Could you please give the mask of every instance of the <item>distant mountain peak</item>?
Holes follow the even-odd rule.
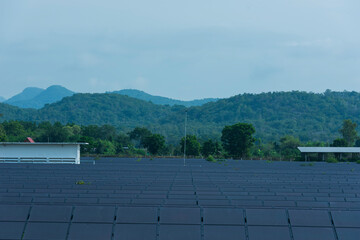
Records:
[[[171,106],[176,105],[182,105],[187,107],[196,106],[200,106],[206,103],[210,102],[214,102],[220,99],[215,98],[211,98],[199,99],[188,101],[177,100],[175,99],[164,97],[152,95],[140,90],[134,89],[124,89],[122,90],[111,92],[123,95],[124,95],[142,100],[146,101],[150,101],[155,104],[163,105],[167,105]]]
[[[27,87],[20,93],[12,97],[5,101],[5,103],[6,103],[17,106],[16,105],[16,103],[19,102],[27,101],[35,97],[43,91],[44,91],[44,89],[35,87]]]
[[[73,92],[60,85],[52,85],[45,89],[38,88],[34,87],[29,87],[25,88],[22,92],[7,100],[4,102],[11,105],[16,106],[23,108],[34,108],[38,109],[43,107],[46,103],[47,104],[53,103],[59,101],[63,98],[75,94]]]

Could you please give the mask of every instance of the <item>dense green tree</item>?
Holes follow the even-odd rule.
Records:
[[[212,141],[211,139],[206,141],[202,144],[201,151],[202,155],[205,157],[209,156],[210,155],[218,155],[220,154],[222,149],[220,143],[217,141]]]
[[[351,121],[350,119],[347,119],[343,121],[343,123],[342,127],[339,131],[342,135],[344,140],[345,140],[347,146],[351,147],[353,146],[355,141],[357,138],[357,130],[356,132],[357,125],[356,123]]]
[[[336,138],[330,146],[333,147],[347,147],[348,145],[348,144],[345,139],[341,138],[337,138],[337,140]]]
[[[243,157],[249,155],[249,151],[253,144],[255,140],[253,136],[255,132],[255,128],[251,124],[245,123],[239,123],[229,126],[225,126],[222,131],[221,141],[222,141],[224,149],[226,150],[229,155],[235,158]]]
[[[128,134],[131,140],[134,140],[138,141],[138,145],[144,147],[145,141],[146,138],[152,135],[151,131],[144,127],[137,127],[130,132]]]
[[[0,142],[4,142],[7,141],[7,136],[5,130],[2,125],[1,123],[0,125]]]
[[[81,154],[82,153],[87,153],[92,154],[96,152],[97,143],[95,139],[92,137],[85,136],[81,136],[79,140],[79,142],[84,143],[89,143],[86,145],[80,145]]]
[[[116,153],[121,153],[126,152],[127,148],[128,150],[131,145],[131,142],[129,136],[122,133],[119,133],[115,138],[114,142],[116,149]]]
[[[90,125],[86,126],[82,126],[81,128],[81,131],[82,135],[95,138],[96,139],[102,138],[101,132],[101,128],[99,126],[95,125]]]
[[[280,139],[280,152],[281,156],[290,159],[295,159],[295,158],[300,156],[300,152],[298,149],[298,148],[301,144],[300,139],[293,136],[287,135]]]
[[[151,134],[150,136],[146,136],[144,140],[144,147],[146,147],[150,154],[154,155],[158,154],[165,149],[165,141],[164,136],[163,136],[159,134]]]
[[[26,132],[22,124],[18,121],[10,121],[8,122],[4,122],[3,125],[4,128],[9,141],[14,142],[21,142],[25,140],[27,136],[26,137]]]
[[[355,147],[360,147],[360,139],[357,139],[355,143]]]
[[[41,142],[65,142],[67,141],[69,136],[67,131],[64,131],[64,126],[59,122],[55,122],[52,127],[48,127],[46,130],[45,128],[43,133],[37,140]]]
[[[112,142],[111,141],[98,139],[96,142],[96,151],[94,151],[98,154],[113,155],[117,154],[116,153],[116,148]]]
[[[111,141],[116,137],[117,133],[116,129],[115,127],[108,124],[106,124],[100,127],[101,140],[102,139],[106,140]]]
[[[200,153],[200,144],[197,139],[195,135],[187,135],[186,138],[186,150],[185,154],[188,156],[198,156]],[[181,146],[181,153],[185,152],[184,151],[185,141],[185,137],[183,137],[180,144]]]

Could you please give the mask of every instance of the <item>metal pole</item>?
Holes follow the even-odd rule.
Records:
[[[184,167],[186,164],[186,139],[187,131],[186,133],[187,118],[187,111],[186,109],[185,116],[185,128],[184,126],[185,131],[184,146]]]

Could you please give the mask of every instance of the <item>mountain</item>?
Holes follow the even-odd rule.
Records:
[[[17,106],[21,105],[21,103],[28,101],[32,99],[42,92],[44,91],[44,89],[33,87],[30,87],[26,88],[20,93],[12,97],[4,102],[12,105]]]
[[[176,105],[182,105],[187,107],[196,106],[200,106],[206,103],[210,102],[214,102],[218,100],[217,98],[210,98],[200,99],[189,101],[176,100],[174,99],[158,96],[151,95],[142,91],[134,89],[123,89],[123,90],[111,92],[123,95],[124,95],[142,100],[146,101],[150,101],[153,103],[161,105],[167,105],[171,106]]]
[[[5,98],[0,96],[0,102],[4,102],[6,99]]]
[[[179,105],[170,106],[166,105],[157,105],[153,103],[118,94],[77,94],[67,97],[56,103],[50,104],[39,110],[16,108],[0,102],[0,113],[4,114],[0,121],[8,120],[45,121],[80,124],[85,125],[95,124],[97,125],[110,124],[125,132],[131,130],[137,126],[144,126],[157,133],[163,134],[168,142],[175,143],[179,141],[183,135],[185,113],[186,109],[188,113],[188,121],[187,130],[189,134],[194,134],[201,139],[214,138],[219,138],[224,126],[240,122],[245,122],[253,124],[256,130],[256,137],[265,142],[278,141],[282,136],[289,135],[299,137],[301,141],[321,141],[330,142],[340,135],[338,131],[344,119],[351,119],[360,124],[360,93],[354,92],[336,92],[328,91],[320,94],[294,91],[292,92],[278,92],[255,94],[242,94],[229,98],[207,103],[201,106],[187,108]]]
[[[75,93],[61,86],[57,85],[53,85],[44,90],[39,88],[27,88],[21,93],[4,102],[11,105],[16,106],[23,108],[33,108],[38,109],[44,107],[45,104],[53,103],[59,101],[63,98],[74,94]]]

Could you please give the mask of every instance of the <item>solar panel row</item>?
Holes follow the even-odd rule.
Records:
[[[317,163],[312,167],[303,167],[299,163],[252,161],[228,161],[220,164],[209,163],[203,160],[190,160],[185,168],[180,160],[168,159],[143,160],[125,159],[98,160],[96,164],[60,165],[0,164],[0,239],[183,239],[209,240],[222,239],[245,239],[249,240],[284,239],[297,240],[326,239],[343,240],[360,239],[360,195],[359,176],[360,166],[355,164],[340,164],[336,165]]]

